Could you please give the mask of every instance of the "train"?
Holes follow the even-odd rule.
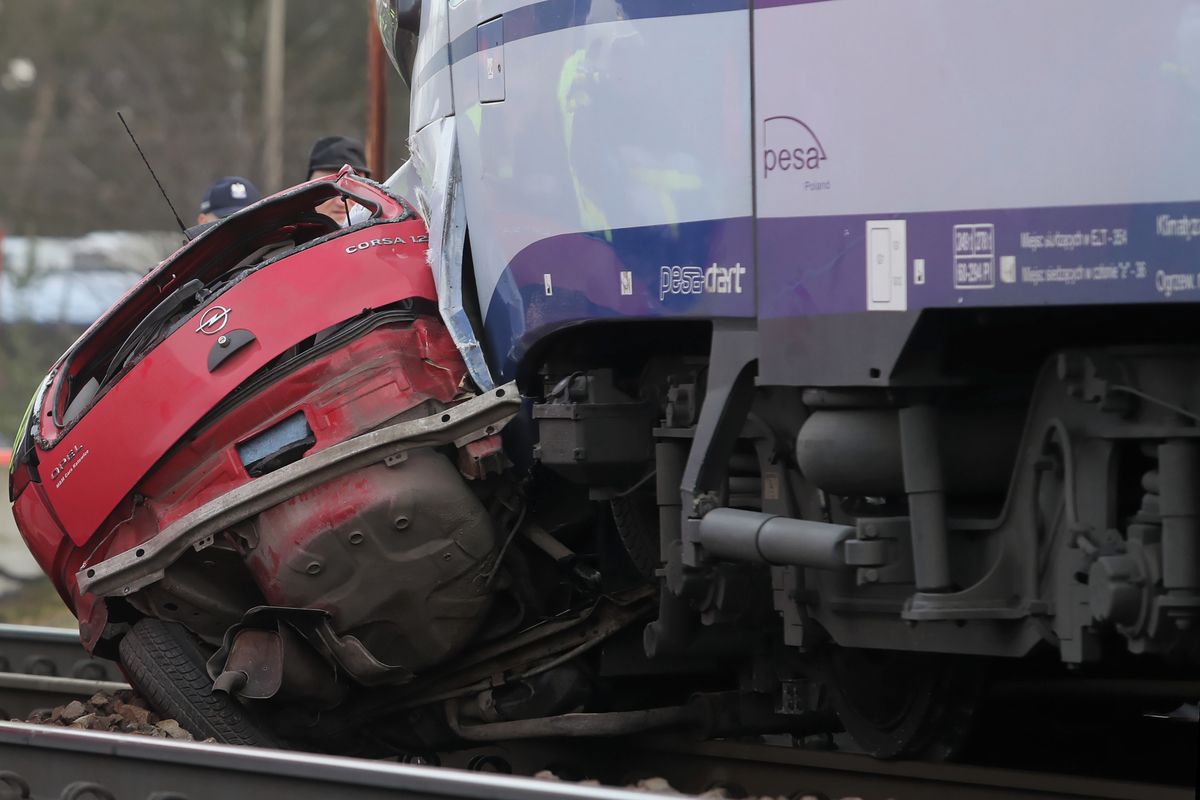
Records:
[[[192,237],[82,336],[38,388],[14,452],[9,491],[25,541],[77,616],[88,649],[116,660],[156,709],[221,742],[305,744],[352,752],[418,752],[537,737],[602,737],[671,729],[708,737],[847,734],[855,747],[878,758],[953,759],[965,751],[997,681],[1098,689],[1115,708],[1120,695],[1193,702],[1200,602],[1200,178],[1200,4],[1186,0],[1131,5],[1109,0],[377,0],[377,26],[395,69],[410,88],[409,161],[380,183],[345,170],[269,197]],[[344,228],[312,210],[334,196],[353,206]]]

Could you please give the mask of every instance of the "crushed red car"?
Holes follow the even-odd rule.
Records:
[[[51,370],[32,403],[26,432],[16,449],[9,481],[16,519],[31,551],[77,616],[86,647],[120,660],[131,681],[159,703],[207,670],[226,696],[205,692],[168,711],[227,741],[265,741],[230,696],[260,700],[298,694],[326,707],[342,700],[349,687],[403,681],[462,650],[486,617],[495,591],[476,576],[498,546],[492,513],[500,429],[515,411],[516,392],[502,388],[481,396],[472,391],[458,349],[439,320],[424,224],[404,203],[348,169],[268,198],[202,232],[149,274],[81,337]],[[371,219],[344,229],[312,209],[334,196],[369,208]],[[190,657],[180,666],[162,658],[177,650]]]

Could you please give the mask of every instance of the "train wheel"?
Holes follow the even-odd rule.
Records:
[[[982,665],[978,660],[958,656],[834,647],[830,653],[828,679],[831,700],[845,729],[866,752],[878,758],[918,758],[928,760],[949,760],[961,751],[981,702],[984,683]]]
[[[200,642],[180,624],[149,618],[137,622],[119,644],[120,661],[132,685],[161,716],[172,718],[199,739],[212,738],[221,743],[263,746],[276,746],[273,737],[255,723],[244,708],[226,694],[212,691],[212,681],[205,668],[207,656]]]

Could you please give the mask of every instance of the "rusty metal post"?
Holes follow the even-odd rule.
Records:
[[[269,194],[277,191],[284,186],[284,101],[286,6],[283,0],[272,0],[267,8],[268,14],[265,36],[263,63],[263,149],[264,191]]]
[[[367,0],[368,10],[368,78],[366,152],[367,164],[373,178],[380,180],[386,177],[384,173],[386,158],[386,59],[381,38],[375,21],[375,4],[373,0]]]

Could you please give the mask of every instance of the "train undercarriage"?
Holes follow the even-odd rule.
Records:
[[[1163,709],[1193,700],[1200,598],[1200,467],[1193,346],[1148,345],[1057,349],[1021,368],[921,386],[827,388],[760,385],[752,329],[717,326],[658,331],[659,353],[649,358],[577,331],[546,352],[541,370],[523,381],[373,430],[374,447],[340,453],[342,460],[278,460],[274,494],[225,497],[183,535],[159,533],[136,558],[114,558],[81,575],[82,589],[111,597],[108,632],[121,631],[120,657],[152,671],[154,640],[189,641],[198,682],[214,688],[197,717],[239,720],[232,741],[289,741],[354,752],[422,752],[506,739],[616,735],[667,728],[709,738],[786,732],[800,738],[846,731],[860,749],[879,757],[953,758],[963,751],[996,686],[1021,694],[1116,693],[1131,710]]]

